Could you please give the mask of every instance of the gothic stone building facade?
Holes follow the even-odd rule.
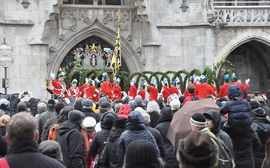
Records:
[[[9,92],[20,92],[24,90],[32,90],[35,96],[44,98],[48,96],[45,90],[45,81],[51,78],[51,74],[56,74],[59,69],[64,66],[77,54],[83,54],[85,58],[83,64],[84,68],[99,68],[103,66],[102,58],[102,49],[113,47],[117,33],[117,27],[120,26],[122,48],[123,68],[131,72],[148,70],[155,71],[182,70],[180,69],[190,70],[194,68],[202,69],[207,66],[211,67],[217,62],[223,59],[227,59],[233,62],[241,79],[251,78],[252,90],[267,89],[270,75],[270,61],[269,57],[270,49],[270,5],[259,0],[258,3],[245,3],[239,4],[234,0],[229,1],[207,0],[78,0],[28,0],[32,3],[25,9],[21,4],[22,0],[0,0],[0,39],[6,38],[7,43],[13,46],[14,50],[13,55],[14,63],[8,68],[8,75],[10,79],[10,85]],[[0,75],[4,75],[3,68],[0,68]]]

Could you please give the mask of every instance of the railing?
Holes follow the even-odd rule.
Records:
[[[213,2],[214,12],[215,14],[209,17],[209,20],[211,20],[211,22],[217,22],[223,24],[221,25],[236,26],[269,26],[270,24],[270,1],[261,1],[257,0],[257,1],[253,0],[253,1],[234,0],[222,1],[214,0]]]
[[[223,6],[230,7],[235,7],[252,6],[270,6],[270,1],[268,0],[269,1],[259,0],[248,1],[242,0],[225,0],[227,1],[214,0],[213,3],[214,7],[225,7]]]

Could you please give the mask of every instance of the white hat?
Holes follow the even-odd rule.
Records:
[[[170,106],[172,110],[179,110],[180,108],[181,103],[180,102],[178,99],[174,99],[170,102]]]
[[[91,117],[86,117],[83,121],[83,126],[86,128],[90,128],[88,127],[94,128],[96,126],[96,122],[95,118]]]

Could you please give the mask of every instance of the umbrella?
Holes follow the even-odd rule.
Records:
[[[190,133],[191,129],[190,122],[189,124],[190,118],[191,116],[196,113],[203,113],[209,110],[219,110],[219,108],[216,104],[214,100],[210,98],[206,99],[204,99],[196,101],[192,101],[188,102],[178,111],[174,114],[170,127],[167,133],[167,136],[168,138],[174,146],[177,145],[179,140],[184,138]]]

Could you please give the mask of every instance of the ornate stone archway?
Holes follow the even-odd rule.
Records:
[[[251,86],[250,91],[264,91],[269,89],[268,82],[270,79],[270,63],[269,59],[270,49],[270,35],[262,33],[262,36],[250,34],[244,34],[239,36],[235,38],[229,42],[221,49],[216,58],[218,62],[218,60],[226,59],[232,62],[235,66],[235,70],[242,82],[249,77],[251,80]]]
[[[49,79],[51,74],[56,74],[61,64],[61,63],[69,51],[77,44],[81,41],[89,37],[93,36],[97,36],[101,38],[105,41],[114,46],[115,40],[117,34],[113,31],[105,27],[97,20],[95,20],[91,26],[89,26],[77,32],[68,34],[68,35],[63,36],[63,35],[60,37],[59,42],[54,48],[54,52],[51,53],[50,56],[49,62],[47,68],[47,76]],[[122,58],[126,63],[130,71],[133,72],[141,71],[139,60],[136,55],[136,53],[127,41],[123,38],[121,38],[122,52]]]
[[[215,62],[217,62],[221,60],[226,59],[230,53],[238,47],[245,43],[250,42],[248,41],[253,41],[253,40],[261,42],[269,46],[270,46],[270,35],[267,33],[260,32],[259,34],[255,34],[247,32],[247,33],[242,34],[234,38],[227,43],[221,50],[217,52],[217,56],[216,57]]]

